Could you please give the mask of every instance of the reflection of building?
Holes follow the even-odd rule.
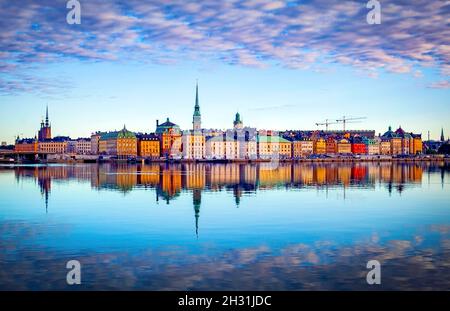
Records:
[[[156,133],[160,140],[160,146],[161,156],[169,158],[178,157],[181,155],[181,138],[182,134],[179,126],[173,123],[167,118],[166,122],[159,124],[158,119],[156,122]]]
[[[99,154],[110,155],[121,157],[137,156],[137,140],[136,135],[132,132],[128,131],[124,125],[124,128],[119,131],[109,132],[102,135],[99,142]]]

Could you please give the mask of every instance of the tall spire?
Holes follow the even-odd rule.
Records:
[[[193,116],[193,130],[196,131],[200,131],[201,129],[201,118],[199,102],[198,91],[198,81],[197,79],[196,88],[196,94],[194,111]]]
[[[45,126],[48,127],[49,127],[49,118],[48,109],[48,105],[47,103],[46,109],[46,113]]]
[[[442,143],[445,139],[444,135],[443,128],[441,128],[441,136],[440,139]]]
[[[197,79],[196,90],[196,97],[195,101],[194,116],[200,116],[200,110],[198,94],[198,81]]]

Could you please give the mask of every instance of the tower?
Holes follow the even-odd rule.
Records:
[[[49,119],[48,106],[47,104],[46,111],[45,123],[42,119],[41,126],[38,136],[39,140],[45,140],[50,139],[52,138],[51,131],[51,125]]]
[[[235,119],[233,123],[234,127],[234,129],[242,129],[243,127],[243,123],[240,117],[240,115],[238,111],[235,116]]]
[[[441,132],[440,141],[443,142],[444,142],[445,138],[444,135],[443,128],[441,128]]]
[[[198,93],[198,83],[197,81],[196,88],[196,95],[194,111],[193,118],[193,130],[196,131],[200,131],[201,129],[201,118],[199,102]]]

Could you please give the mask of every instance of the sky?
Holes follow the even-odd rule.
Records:
[[[195,96],[195,84],[198,79],[203,128],[230,128],[236,112],[240,113],[245,125],[262,129],[323,129],[315,124],[344,117],[367,117],[358,123],[346,124],[348,129],[372,129],[381,134],[390,126],[407,130],[437,139],[443,126],[446,138],[450,132],[450,1],[406,1],[380,0],[381,24],[368,24],[366,18],[371,9],[366,7],[367,0],[270,1],[266,0],[141,1],[135,0],[122,1],[80,0],[81,24],[68,24],[66,18],[69,11],[66,0],[16,1],[0,0],[0,141],[13,142],[15,136],[34,137],[48,104],[53,135],[85,137],[96,131],[119,130],[126,124],[127,129],[138,132],[154,132],[156,119],[162,122],[168,117],[184,129],[191,128]],[[329,129],[342,129],[342,124],[332,124]]]

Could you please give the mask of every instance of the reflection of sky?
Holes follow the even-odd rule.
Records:
[[[49,211],[45,214],[44,199],[34,180],[30,179],[15,180],[12,172],[0,174],[0,182],[2,186],[2,198],[0,218],[3,222],[22,222],[39,224],[62,231],[56,235],[44,232],[36,237],[37,242],[56,248],[77,250],[81,248],[99,251],[126,247],[132,249],[151,246],[180,245],[189,246],[193,251],[202,245],[217,244],[220,248],[252,247],[260,245],[279,246],[292,242],[301,243],[311,243],[318,240],[332,240],[341,244],[347,244],[376,233],[383,239],[401,239],[412,234],[418,227],[434,224],[449,224],[450,214],[447,207],[447,194],[438,173],[432,173],[429,185],[427,180],[423,181],[423,185],[406,191],[389,193],[385,184],[375,184],[375,189],[349,188],[335,187],[325,190],[300,189],[288,190],[282,189],[260,190],[256,193],[244,194],[237,209],[232,192],[223,190],[219,192],[202,191],[198,241],[195,236],[195,224],[192,191],[183,190],[179,197],[167,204],[162,200],[156,202],[155,189],[136,189],[125,194],[113,191],[93,191],[89,183],[72,180],[53,181],[49,202]]]
[[[344,187],[335,184],[328,187],[270,188],[259,188],[255,191],[244,192],[237,206],[234,190],[214,191],[207,187],[201,191],[198,239],[195,233],[195,210],[192,190],[181,189],[179,194],[167,204],[165,200],[156,200],[156,188],[132,187],[126,192],[110,187],[105,189],[93,187],[89,179],[59,178],[40,182],[31,175],[18,179],[14,170],[0,170],[0,289],[67,289],[60,271],[65,271],[64,263],[70,259],[79,259],[84,266],[85,289],[368,289],[365,283],[365,262],[375,258],[382,262],[385,281],[380,289],[450,289],[448,268],[450,244],[450,213],[448,206],[447,179],[442,179],[443,170],[424,171],[420,180],[405,181],[403,191],[389,191],[387,182],[376,179],[374,183]],[[41,191],[42,185],[49,187],[48,210],[45,209],[46,194]]]

